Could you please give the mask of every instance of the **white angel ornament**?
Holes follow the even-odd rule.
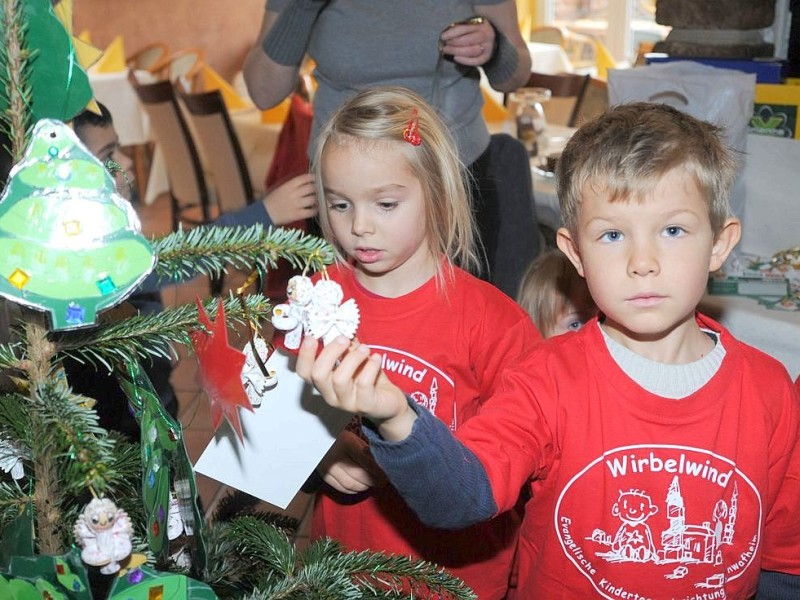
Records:
[[[263,395],[277,384],[277,374],[274,368],[266,366],[267,374],[265,375],[256,357],[251,344],[247,344],[244,349],[245,361],[241,374],[241,380],[246,393],[253,407],[257,407],[261,405]],[[259,336],[254,336],[253,341],[261,364],[265,364],[270,353],[267,343]]]
[[[316,284],[313,291],[311,304],[307,312],[307,327],[310,334],[316,338],[322,339],[323,344],[327,344],[340,334],[352,339],[355,335],[360,319],[359,309],[353,298],[343,302],[343,292],[341,287],[337,282],[327,279],[321,279]]]
[[[273,308],[271,322],[275,328],[286,332],[284,336],[284,345],[289,349],[295,349],[299,348],[306,322],[306,312],[312,300],[313,284],[309,278],[303,275],[298,275],[290,278],[287,287],[287,303],[277,305]]]
[[[106,498],[93,498],[79,517],[74,526],[74,532],[78,543],[83,549],[81,553],[82,560],[89,565],[101,567],[100,572],[108,575],[119,571],[120,567],[119,561],[124,559],[132,553],[131,537],[132,527],[130,519],[125,511],[118,509],[112,501]]]

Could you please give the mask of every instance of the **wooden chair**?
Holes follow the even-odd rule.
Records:
[[[180,108],[171,81],[161,80],[146,84],[138,81],[134,72],[129,70],[129,80],[149,118],[151,129],[157,145],[163,154],[167,169],[170,187],[169,192],[172,210],[172,229],[177,230],[180,223],[192,225],[205,224],[211,222],[211,208],[207,186],[199,154]]]
[[[125,60],[127,67],[134,70],[143,70],[151,72],[152,67],[163,61],[168,56],[170,51],[168,45],[162,42],[156,42],[144,46],[135,52],[127,56]]]
[[[161,78],[173,82],[180,82],[183,88],[193,92],[197,92],[203,89],[202,73],[206,63],[203,49],[196,47],[188,47],[170,54],[150,68]]]
[[[584,93],[576,107],[576,116],[574,126],[579,127],[605,112],[609,106],[608,86],[607,81],[592,77],[589,81]]]
[[[234,211],[252,203],[254,199],[253,189],[246,161],[235,129],[221,94],[218,90],[206,92],[188,93],[175,84],[177,95],[185,111],[186,118],[208,168],[212,174],[217,203],[220,213]]]
[[[580,75],[571,73],[549,74],[532,72],[525,87],[537,87],[546,88],[551,91],[551,99],[543,104],[546,120],[550,123],[574,127],[577,121],[577,110],[581,102],[591,77],[587,75]]]

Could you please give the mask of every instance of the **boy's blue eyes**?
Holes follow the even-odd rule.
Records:
[[[603,241],[612,242],[621,240],[624,236],[620,231],[612,230],[603,233],[600,238]],[[686,230],[680,226],[668,226],[663,230],[665,235],[668,237],[679,237],[685,234]]]
[[[682,227],[678,226],[671,226],[666,228],[665,229],[665,233],[670,237],[677,237],[683,234],[686,231]]]
[[[609,241],[611,242],[621,240],[622,236],[621,232],[617,231],[610,231],[603,233],[600,239],[605,241]]]

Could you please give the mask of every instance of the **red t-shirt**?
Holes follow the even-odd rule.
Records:
[[[596,320],[575,334],[550,338],[502,375],[498,393],[482,407],[481,414],[458,431],[457,436],[477,455],[486,470],[499,511],[513,508],[522,485],[531,480],[532,499],[527,503],[519,543],[519,598],[692,598],[747,598],[755,593],[760,569],[800,575],[800,460],[798,395],[782,364],[733,338],[721,325],[699,315],[699,325],[718,333],[726,354],[719,369],[706,384],[685,399],[673,400],[649,393],[628,377],[610,356]]]
[[[407,394],[455,430],[476,413],[481,405],[491,394],[501,369],[532,346],[540,337],[527,314],[514,302],[494,287],[456,268],[444,294],[437,290],[435,278],[407,295],[397,298],[385,298],[370,293],[357,283],[351,268],[340,266],[328,269],[330,278],[342,284],[345,299],[355,298],[362,316],[356,337],[384,356],[383,367],[389,378]],[[445,531],[424,526],[389,485],[354,498],[322,493],[317,498],[312,524],[312,538],[328,536],[339,541],[349,550],[369,550],[417,557],[437,563],[465,581],[484,600],[500,599],[504,596],[518,533],[519,515],[512,510],[490,522],[459,531]]]

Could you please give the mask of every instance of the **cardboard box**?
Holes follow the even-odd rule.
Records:
[[[798,127],[798,113],[800,113],[800,85],[774,84],[764,84],[756,83],[754,106],[754,113],[749,125],[748,132],[755,134],[786,138],[800,139],[800,131]]]
[[[645,58],[646,64],[660,63],[680,61],[691,61],[718,68],[738,70],[743,72],[756,74],[756,83],[769,83],[778,84],[782,82],[783,61],[776,58],[730,59],[682,57],[675,57],[662,53],[646,53]]]

